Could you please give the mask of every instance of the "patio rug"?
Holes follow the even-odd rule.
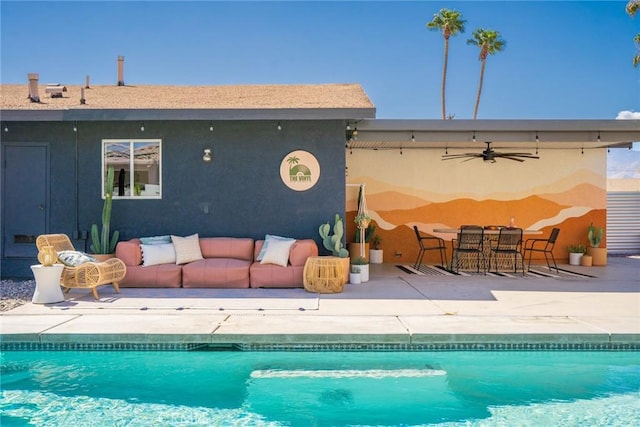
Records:
[[[302,289],[191,289],[121,288],[119,295],[109,286],[98,288],[100,299],[96,301],[90,293],[73,290],[65,295],[66,301],[46,305],[54,309],[66,310],[117,309],[143,310],[215,310],[219,311],[234,310],[253,310],[257,311],[280,310],[317,310],[319,303],[317,294],[309,293]]]
[[[487,272],[486,276],[491,277],[525,278],[568,278],[572,277],[581,278],[597,278],[595,276],[560,268],[558,273],[555,269],[550,270],[545,266],[539,266],[527,271],[525,269],[525,276],[523,277],[521,272],[517,273],[511,272]],[[439,266],[433,265],[427,265],[421,264],[417,269],[412,265],[396,265],[397,268],[409,274],[424,275],[457,276],[483,276],[485,275],[482,271],[478,272],[472,271],[461,271],[457,273]]]

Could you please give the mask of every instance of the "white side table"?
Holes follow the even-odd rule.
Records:
[[[39,304],[53,303],[57,302],[64,301],[64,297],[60,285],[60,280],[64,266],[61,264],[54,264],[54,265],[46,267],[42,265],[32,265],[31,268],[35,277],[36,287],[32,302]]]

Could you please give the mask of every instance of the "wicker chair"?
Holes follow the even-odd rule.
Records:
[[[119,288],[118,284],[124,277],[126,273],[126,266],[119,258],[114,258],[101,262],[90,262],[84,263],[76,267],[64,266],[60,283],[67,293],[71,288],[86,289],[90,289],[95,299],[99,299],[97,287],[103,285],[111,284],[117,293],[119,293]],[[76,250],[66,234],[51,234],[49,235],[39,235],[35,243],[39,251],[44,246],[52,246],[57,252],[67,250]]]

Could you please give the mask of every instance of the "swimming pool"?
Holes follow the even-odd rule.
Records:
[[[249,352],[227,351],[152,352],[120,351],[4,351],[2,355],[1,426],[27,425],[44,426],[209,426],[213,425],[254,426],[436,425],[447,426],[503,425],[534,426],[619,426],[640,425],[640,354],[634,351],[612,352],[509,351],[493,352],[442,351],[436,352]]]

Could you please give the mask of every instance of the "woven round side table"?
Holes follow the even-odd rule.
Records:
[[[345,284],[343,263],[342,258],[330,256],[317,256],[308,258],[305,264],[303,272],[303,283],[306,291],[316,293],[338,293],[342,292]]]

